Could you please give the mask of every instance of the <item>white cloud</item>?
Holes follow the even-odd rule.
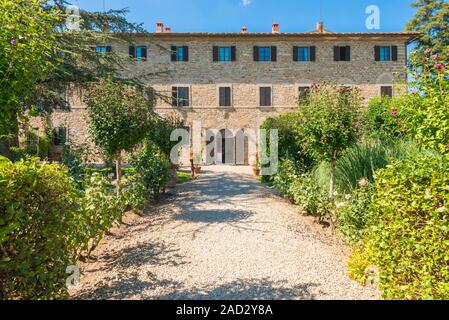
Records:
[[[245,5],[245,7],[251,4],[252,0],[242,0],[241,2],[244,7]]]

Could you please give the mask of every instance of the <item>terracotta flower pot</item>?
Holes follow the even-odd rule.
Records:
[[[201,167],[199,166],[195,167],[194,166],[194,170],[195,174],[200,174],[201,172]]]
[[[254,176],[259,176],[260,174],[260,168],[254,168],[253,166],[253,172]]]

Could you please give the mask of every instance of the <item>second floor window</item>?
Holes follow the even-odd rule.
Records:
[[[293,59],[294,61],[303,62],[315,61],[316,57],[316,47],[314,46],[306,47],[302,47],[294,46],[293,49]]]
[[[350,46],[334,46],[334,61],[351,61]]]
[[[267,107],[272,105],[272,88],[270,87],[261,87],[259,88],[260,100],[260,106],[263,107]]]
[[[129,49],[129,53],[130,57],[134,58],[139,61],[142,61],[147,59],[147,47],[145,46],[140,46],[134,47],[136,46],[130,46]]]
[[[171,61],[175,62],[177,61],[181,61],[185,62],[189,61],[189,50],[188,46],[172,46],[171,49]]]
[[[188,87],[172,87],[172,105],[178,107],[185,107],[190,106],[190,88]]]
[[[98,53],[108,53],[112,51],[112,47],[110,46],[96,46],[95,48],[95,52]]]
[[[375,46],[375,61],[397,61],[398,50],[398,46]]]
[[[236,46],[214,46],[213,49],[213,61],[216,62],[225,62],[236,61]]]
[[[277,61],[277,47],[275,46],[268,47],[254,46],[253,52],[254,54],[254,61],[261,62]]]

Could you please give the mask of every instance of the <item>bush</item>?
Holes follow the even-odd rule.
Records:
[[[74,222],[78,227],[78,232],[73,234],[74,241],[77,245],[78,252],[87,251],[88,255],[99,243],[107,231],[113,226],[114,222],[119,221],[124,210],[123,199],[117,198],[114,187],[109,180],[99,174],[93,173],[84,183],[84,193],[83,197],[79,199],[79,213]]]
[[[319,218],[320,222],[326,219],[333,219],[332,212],[332,202],[328,196],[327,192],[323,190],[314,178],[313,173],[309,172],[301,175],[299,179],[297,179],[291,184],[290,189],[294,202],[300,206],[304,213]]]
[[[129,162],[135,169],[134,177],[128,179],[126,189],[127,193],[131,199],[129,205],[136,209],[143,206],[148,201],[158,196],[172,176],[170,171],[171,165],[166,156],[156,145],[149,141],[145,141],[130,157]]]
[[[389,138],[401,136],[401,127],[400,129],[401,120],[397,114],[397,106],[395,106],[398,100],[387,97],[376,97],[371,99],[366,110],[363,115],[364,125],[364,133],[366,138]]]
[[[385,169],[379,170],[374,187],[374,195],[369,214],[373,217],[367,236],[367,247],[370,252],[370,260],[380,268],[380,284],[384,297],[388,299],[449,299],[449,213],[448,209],[449,201],[449,156],[432,153],[425,153],[417,157],[401,162],[397,162]]]
[[[272,185],[276,187],[285,197],[293,201],[293,194],[291,191],[291,187],[292,183],[300,177],[302,171],[299,166],[295,161],[288,159],[284,160],[281,160],[281,164],[280,162],[277,173],[272,177]]]
[[[337,227],[344,237],[349,243],[356,244],[360,243],[364,238],[368,226],[371,219],[369,208],[371,204],[372,194],[372,186],[368,184],[357,189],[350,195],[350,199],[345,199],[346,201],[340,203],[337,210]]]
[[[66,296],[65,282],[66,276],[65,270],[68,265],[75,264],[76,258],[71,237],[76,231],[76,226],[72,223],[77,215],[76,192],[72,180],[62,166],[47,164],[37,164],[34,160],[30,161],[13,163],[6,161],[0,161],[0,299],[43,299]]]

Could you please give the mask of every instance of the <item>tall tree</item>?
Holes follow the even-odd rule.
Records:
[[[48,74],[54,70],[55,64],[48,58],[52,55],[56,38],[53,32],[55,26],[61,22],[61,16],[56,7],[50,8],[45,8],[46,0],[1,0],[0,5],[0,126],[0,152],[9,155],[9,144],[13,143],[14,139],[5,139],[9,136],[16,136],[18,131],[18,118],[25,114],[24,102],[30,93]]]
[[[423,53],[428,47],[436,52],[442,52],[449,47],[449,3],[444,0],[417,0],[410,5],[418,10],[417,11],[414,17],[408,23],[406,27],[406,31],[416,31],[421,33],[416,42],[418,51]]]

